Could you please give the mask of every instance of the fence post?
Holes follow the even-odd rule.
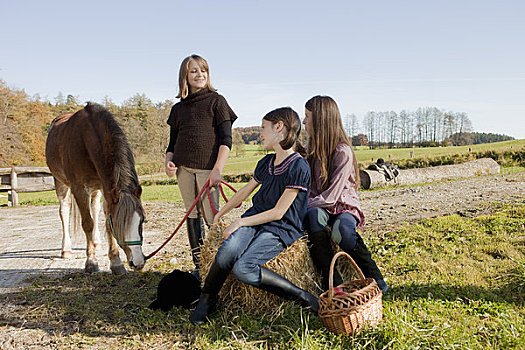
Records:
[[[11,202],[11,206],[18,206],[18,195],[16,191],[18,187],[17,175],[16,172],[15,167],[12,167],[11,172],[10,181],[11,189],[10,194],[11,192],[11,198],[8,198],[8,203]]]

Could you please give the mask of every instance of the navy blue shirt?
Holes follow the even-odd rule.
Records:
[[[308,197],[311,180],[310,168],[308,162],[301,156],[297,153],[293,153],[277,166],[274,166],[275,154],[269,154],[260,160],[257,165],[254,172],[254,180],[261,184],[261,187],[252,199],[252,207],[245,212],[241,217],[248,217],[274,208],[287,187],[300,190],[289,208],[281,219],[258,225],[258,229],[273,233],[278,236],[286,246],[290,245],[303,235],[303,220],[306,214]]]

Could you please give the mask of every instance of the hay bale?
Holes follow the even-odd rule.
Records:
[[[273,271],[286,278],[299,287],[306,290],[312,294],[317,296],[321,293],[320,284],[321,279],[320,274],[316,271],[310,256],[307,244],[307,238],[303,237],[284,250],[275,258],[267,262],[264,266]],[[219,294],[219,298],[227,307],[232,308],[239,307],[244,309],[257,310],[266,310],[273,309],[282,303],[283,299],[254,287],[248,285],[236,280],[234,276],[230,274]],[[213,261],[216,253],[222,242],[222,232],[226,225],[213,225],[209,231],[201,248],[201,276],[206,276]]]

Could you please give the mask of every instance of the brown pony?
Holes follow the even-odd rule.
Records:
[[[67,113],[58,117],[52,122],[46,142],[46,160],[55,182],[55,188],[60,204],[60,214],[63,230],[62,257],[71,256],[71,241],[69,237],[69,221],[70,209],[76,201],[87,242],[85,272],[92,272],[99,270],[95,255],[95,245],[99,243],[97,224],[97,218],[100,207],[100,190],[104,198],[104,211],[106,218],[106,231],[109,244],[108,256],[111,263],[111,271],[115,274],[123,274],[127,272],[119,256],[117,244],[125,251],[129,265],[134,269],[142,269],[146,262],[142,250],[142,225],[145,217],[140,199],[142,190],[135,170],[134,159],[129,143],[124,133],[111,114],[101,105],[89,103],[83,109],[74,113]]]

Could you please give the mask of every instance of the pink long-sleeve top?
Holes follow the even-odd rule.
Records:
[[[343,212],[347,212],[352,214],[359,220],[358,227],[363,228],[365,224],[365,217],[360,204],[355,186],[356,180],[353,159],[353,151],[350,146],[344,143],[339,143],[334,151],[328,189],[321,192],[321,186],[320,181],[312,181],[308,203],[308,208],[319,207],[324,209],[331,214],[339,214]],[[314,162],[312,179],[320,179],[320,166],[319,161],[317,158]]]

